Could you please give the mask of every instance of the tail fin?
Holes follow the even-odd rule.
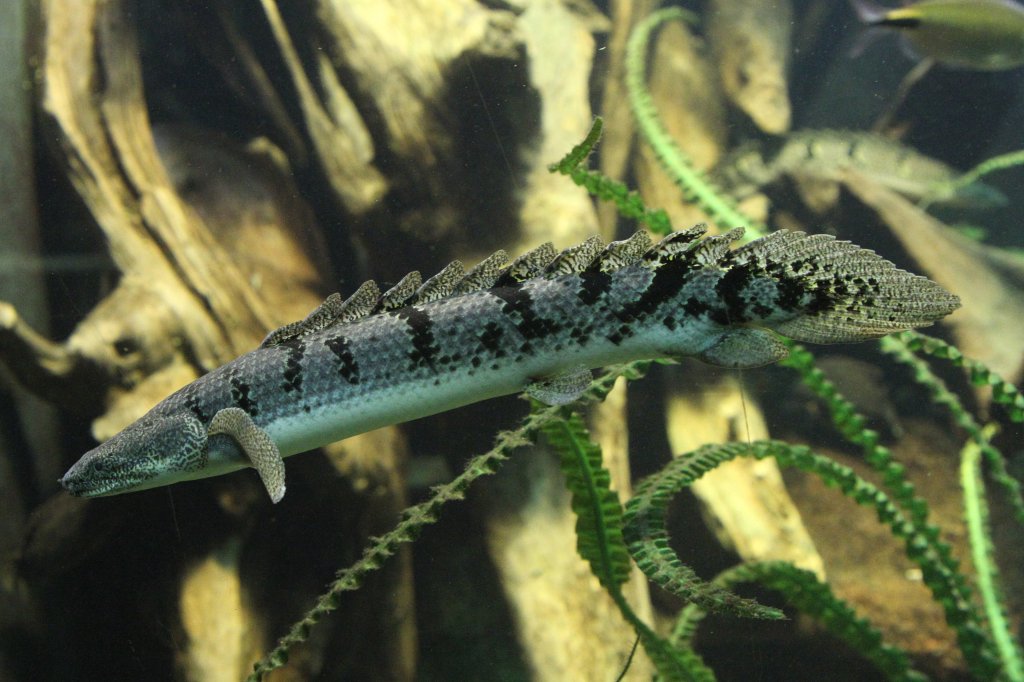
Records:
[[[816,343],[852,342],[931,324],[961,306],[959,299],[928,278],[902,270],[872,251],[826,235],[779,231],[744,246],[733,253],[734,262],[746,264],[755,272],[760,270],[776,281],[778,288],[777,305],[798,315],[775,323],[769,318],[765,323],[769,328],[797,340]]]

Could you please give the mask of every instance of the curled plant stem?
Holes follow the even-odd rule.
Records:
[[[592,440],[579,415],[566,408],[563,420],[549,423],[542,428],[549,446],[558,453],[567,488],[571,495],[571,505],[576,517],[577,552],[589,564],[592,572],[618,607],[623,617],[634,629],[645,650],[663,679],[691,682],[713,682],[714,676],[694,652],[675,649],[640,619],[626,599],[620,587],[629,579],[631,563],[622,532],[622,508],[617,494],[610,488],[610,474],[603,466],[601,449]]]
[[[790,355],[779,363],[797,370],[806,386],[824,401],[837,428],[849,441],[862,447],[868,464],[881,474],[883,483],[892,494],[892,501],[900,512],[897,534],[905,539],[908,556],[914,560],[927,559],[921,565],[926,583],[945,612],[947,621],[956,632],[958,641],[972,671],[981,679],[989,679],[999,664],[990,635],[984,628],[971,598],[971,591],[949,544],[941,539],[941,530],[929,521],[930,509],[926,501],[917,495],[914,485],[907,479],[905,467],[895,460],[890,450],[878,443],[878,433],[865,427],[865,419],[815,365],[812,354],[799,344],[789,342]]]
[[[599,140],[603,124],[602,117],[596,117],[586,138],[559,161],[549,166],[549,171],[568,176],[577,185],[584,188],[593,196],[599,199],[612,202],[623,217],[636,220],[646,225],[655,234],[666,235],[673,231],[668,215],[661,209],[648,209],[636,191],[631,191],[623,184],[583,165]]]
[[[948,408],[956,421],[974,440],[991,469],[992,478],[1001,488],[1009,501],[1018,522],[1024,524],[1024,495],[1019,482],[1009,473],[1004,456],[990,441],[972,415],[963,408],[960,402],[914,353],[918,352],[949,361],[967,371],[973,385],[980,387],[991,386],[993,401],[1005,407],[1011,420],[1017,422],[1024,421],[1024,400],[1018,388],[1001,377],[979,361],[964,357],[957,348],[939,339],[916,332],[909,331],[883,338],[880,345],[883,351],[891,354],[899,361],[911,366],[915,373],[915,379],[931,391],[935,402]]]
[[[448,484],[440,486],[429,500],[404,510],[399,523],[389,532],[378,538],[371,539],[371,545],[365,549],[362,557],[353,565],[340,571],[328,590],[318,598],[313,608],[305,614],[264,658],[255,664],[247,682],[257,682],[270,672],[286,664],[290,648],[308,639],[310,631],[325,615],[338,607],[342,593],[358,589],[368,574],[381,568],[388,559],[397,552],[402,544],[412,542],[422,528],[437,521],[442,507],[445,503],[462,498],[469,485],[479,477],[495,473],[508,456],[505,452],[525,443],[516,431],[499,436],[496,446],[490,451],[471,460],[462,474]]]
[[[800,612],[816,619],[835,635],[846,642],[885,673],[887,679],[908,682],[923,682],[928,678],[911,668],[907,654],[904,650],[884,642],[880,631],[866,619],[861,617],[844,601],[835,595],[828,583],[819,582],[814,574],[784,561],[761,561],[741,564],[725,570],[715,578],[713,582],[731,591],[740,583],[754,582],[780,593],[786,601]],[[673,645],[684,648],[691,647],[697,627],[706,614],[697,605],[691,604],[685,607],[676,622],[672,636]]]

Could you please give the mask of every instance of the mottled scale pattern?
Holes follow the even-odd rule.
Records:
[[[326,310],[270,335],[276,340],[211,372],[163,401],[128,430],[135,449],[142,433],[165,417],[185,414],[206,425],[219,410],[234,406],[246,412],[258,428],[265,429],[285,456],[384,425],[397,423],[534,386],[541,395],[577,386],[586,369],[645,358],[697,356],[726,366],[752,366],[777,359],[784,351],[766,329],[813,342],[854,341],[931,323],[957,308],[959,301],[932,281],[898,269],[874,253],[824,235],[778,232],[731,251],[729,245],[743,230],[703,239],[704,226],[669,235],[653,246],[644,234],[605,248],[596,238],[558,255],[547,244],[507,264],[503,253],[467,274],[457,261],[415,289],[406,279],[382,298],[376,286],[365,285],[339,307],[335,298]],[[118,451],[118,436],[82,458]],[[219,453],[230,446],[218,441]]]

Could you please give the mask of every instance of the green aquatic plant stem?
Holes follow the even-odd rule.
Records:
[[[614,204],[621,216],[643,223],[655,234],[666,235],[674,230],[666,213],[660,209],[648,209],[638,194],[621,183],[611,179],[596,171],[590,170],[583,165],[593,150],[599,140],[603,125],[603,118],[596,117],[589,132],[584,141],[575,147],[560,161],[549,166],[549,171],[568,176],[576,184],[586,189],[591,195]]]
[[[913,484],[907,480],[904,467],[895,460],[891,451],[879,443],[879,436],[877,432],[866,427],[866,418],[859,413],[855,405],[840,394],[834,384],[816,365],[813,355],[804,346],[788,341],[789,356],[779,364],[796,370],[804,384],[824,402],[837,429],[847,440],[863,449],[865,459],[882,477],[885,484],[900,507],[908,511],[914,523],[921,526],[930,527],[929,533],[938,539],[939,529],[927,523],[929,512],[927,503],[917,495]]]
[[[849,441],[862,447],[866,462],[879,472],[900,513],[903,527],[897,535],[904,539],[908,556],[921,565],[925,583],[931,590],[936,600],[944,609],[947,621],[954,630],[968,664],[974,674],[983,679],[999,666],[991,638],[981,623],[981,618],[973,603],[970,589],[949,544],[941,540],[941,530],[929,521],[930,510],[927,502],[916,494],[916,489],[906,476],[905,467],[897,462],[889,449],[879,444],[877,432],[867,428],[865,419],[814,363],[813,355],[803,347],[790,342],[790,355],[780,363],[798,371],[805,385],[823,400],[838,430]]]
[[[964,494],[964,510],[972,561],[975,567],[978,588],[995,645],[1003,664],[1003,673],[1010,682],[1024,682],[1024,662],[1021,651],[1016,643],[1004,609],[1003,593],[999,583],[997,567],[988,522],[989,515],[981,469],[982,447],[975,439],[965,445],[961,454],[960,479]],[[995,431],[994,425],[985,426],[983,437],[991,438]]]
[[[571,495],[571,506],[577,517],[576,529],[578,552],[590,565],[592,571],[607,590],[616,590],[628,580],[631,568],[630,558],[622,536],[622,510],[618,495],[610,488],[610,473],[603,467],[601,450],[591,439],[579,415],[567,408],[561,420],[550,422],[541,429],[548,442],[560,455],[562,470],[566,478],[566,485]]]
[[[847,603],[834,595],[828,583],[820,582],[813,573],[783,561],[761,561],[741,564],[725,570],[713,580],[724,589],[733,590],[740,584],[753,582],[780,593],[787,602],[800,612],[818,620],[831,632],[877,666],[888,679],[909,682],[922,682],[928,678],[912,669],[906,652],[899,648],[885,643],[880,632],[866,619],[859,617]],[[676,622],[670,641],[676,646],[688,648],[699,623],[707,614],[698,607],[691,604],[684,608]]]
[[[1011,420],[1018,422],[1024,420],[1024,400],[1018,388],[1001,377],[979,361],[964,357],[957,348],[939,339],[916,332],[905,332],[882,339],[881,349],[913,368],[916,380],[926,386],[932,393],[934,401],[947,407],[957,422],[978,445],[990,468],[993,481],[1003,490],[1018,522],[1024,524],[1024,497],[1020,483],[1007,470],[1005,456],[991,444],[990,437],[985,437],[982,428],[960,402],[914,353],[918,352],[949,361],[968,372],[972,384],[978,387],[991,387],[993,401],[1005,407]]]
[[[617,495],[610,487],[610,473],[603,466],[601,449],[592,440],[580,416],[568,408],[563,408],[563,419],[548,423],[541,429],[551,447],[558,453],[567,488],[571,496],[571,506],[577,517],[576,530],[578,551],[619,609],[623,617],[633,627],[650,658],[664,679],[700,682],[711,682],[715,677],[694,652],[677,651],[640,619],[622,592],[621,586],[629,579],[632,564],[622,534],[622,508]],[[535,412],[543,409],[535,402]]]
[[[993,172],[1019,166],[1024,165],[1024,150],[1017,150],[992,157],[980,163],[965,173],[952,180],[936,184],[930,192],[921,199],[919,206],[924,210],[938,196],[949,196],[954,195],[989,174]]]
[[[653,150],[659,162],[683,193],[684,199],[697,205],[722,232],[741,226],[748,228],[742,241],[750,241],[768,233],[767,227],[742,212],[724,191],[714,186],[703,173],[696,169],[692,162],[676,143],[663,124],[646,85],[646,64],[649,41],[653,31],[667,21],[678,20],[695,23],[695,15],[681,8],[669,7],[655,12],[638,23],[628,39],[625,60],[625,75],[628,98],[641,135]]]
[[[549,172],[556,172],[567,175],[584,164],[592,153],[600,139],[603,129],[603,118],[598,116],[593,119],[591,127],[583,141],[576,145],[561,159],[548,167]]]
[[[624,535],[630,551],[639,566],[653,582],[671,587],[681,563],[670,546],[666,528],[665,513],[672,496],[711,470],[737,457],[774,458],[781,467],[795,467],[818,476],[830,487],[836,488],[858,504],[874,508],[879,521],[889,526],[895,536],[903,542],[908,557],[920,566],[923,580],[945,612],[947,622],[951,625],[971,672],[979,679],[992,680],[1001,666],[989,634],[982,625],[963,577],[948,555],[948,546],[936,542],[930,527],[923,528],[913,522],[885,492],[856,474],[852,469],[813,452],[809,448],[778,441],[767,440],[750,443],[730,443],[704,446],[673,460],[659,472],[638,484],[633,498],[626,503]]]
[[[946,360],[968,371],[972,384],[978,387],[985,386],[992,387],[992,400],[1006,408],[1010,419],[1015,422],[1024,422],[1024,396],[1016,386],[1006,380],[979,361],[965,357],[956,347],[941,340],[915,331],[907,331],[892,335],[906,344],[909,349],[916,352],[922,352],[933,357]]]
[[[338,607],[342,593],[358,589],[368,574],[381,568],[387,560],[397,552],[402,544],[413,542],[424,527],[437,522],[442,507],[447,503],[462,498],[471,483],[481,477],[495,473],[508,456],[508,452],[529,442],[523,439],[522,429],[530,427],[527,422],[521,430],[500,434],[495,447],[486,453],[473,458],[462,473],[450,483],[440,486],[429,500],[405,509],[398,524],[392,530],[380,537],[374,538],[356,563],[339,572],[327,591],[318,598],[313,608],[304,615],[263,659],[255,664],[253,671],[247,679],[251,682],[262,680],[266,674],[286,664],[291,647],[307,640],[311,630],[324,616]]]
[[[933,373],[927,362],[915,355],[904,336],[892,335],[879,340],[881,350],[912,369],[915,381],[925,387],[929,392],[935,404],[945,407],[953,417],[956,423],[965,431],[983,454],[992,467],[995,479],[1007,493],[1018,519],[1024,522],[1024,504],[1019,483],[1009,474],[1003,454],[990,441],[997,431],[993,428],[983,427],[963,405],[958,396],[947,388],[945,382]]]

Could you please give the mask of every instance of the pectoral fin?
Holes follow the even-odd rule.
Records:
[[[256,425],[248,413],[237,407],[223,408],[215,414],[207,430],[208,437],[219,434],[228,435],[236,441],[255,467],[273,503],[279,502],[285,494],[285,474],[284,463],[279,450],[266,431]]]
[[[697,356],[701,360],[711,365],[740,369],[753,368],[776,362],[788,355],[788,349],[773,333],[764,330],[751,328],[736,328],[723,333],[715,343]]]
[[[585,368],[581,368],[548,378],[536,381],[527,386],[526,391],[528,395],[548,405],[562,405],[570,403],[580,397],[592,383],[593,376],[590,370]]]

